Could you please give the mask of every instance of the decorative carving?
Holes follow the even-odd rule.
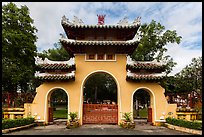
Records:
[[[67,19],[65,15],[62,17],[61,24],[72,24],[68,19],[68,17]]]
[[[128,25],[128,19],[129,18],[125,17],[119,21],[118,24],[119,25]]]
[[[35,72],[35,77],[39,76],[40,74],[40,72],[38,71]]]
[[[66,38],[64,34],[60,33],[61,38]]]
[[[133,22],[133,24],[140,25],[141,23],[140,19],[141,21],[141,17],[137,17]]]
[[[77,17],[75,16],[74,15],[73,22],[75,25],[82,25],[83,23],[83,21]]]
[[[53,62],[51,61],[47,58],[45,56],[44,63],[45,64],[51,64]]]
[[[35,63],[36,65],[45,64],[66,64],[70,65],[70,66],[75,64],[75,58],[71,58],[67,61],[52,61],[47,58],[44,59],[44,61],[41,59],[43,58],[41,58],[37,56],[38,57],[34,57],[35,59]]]
[[[43,64],[43,62],[42,58],[41,58],[37,56],[38,57],[34,57],[35,59],[35,63],[36,65]]]
[[[107,15],[97,15],[98,19],[98,25],[104,25],[105,21],[105,16]]]

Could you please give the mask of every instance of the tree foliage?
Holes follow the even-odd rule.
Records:
[[[165,27],[153,20],[149,23],[151,24],[144,24],[140,27],[138,35],[142,36],[141,37],[140,42],[134,53],[133,52],[132,57],[134,60],[141,61],[152,61],[155,59],[158,61],[166,61],[167,63],[166,74],[169,74],[172,70],[172,69],[176,64],[173,60],[169,55],[164,56],[164,54],[167,50],[166,45],[169,43],[175,43],[179,44],[181,40],[181,36],[177,36],[177,34],[175,30],[171,31],[172,30],[166,30],[165,32]]]
[[[200,94],[202,94],[202,57],[197,57],[199,58],[193,58],[190,64],[185,67],[182,71],[176,74],[176,75],[174,76],[178,78],[180,82],[179,81],[180,87],[180,91],[183,91],[183,87],[189,88],[185,90],[192,91],[194,91]]]
[[[55,42],[54,47],[56,47],[51,49],[45,50],[44,49],[42,53],[38,53],[38,56],[44,59],[45,58],[47,58],[54,61],[64,61],[69,60],[70,56],[69,55],[65,49],[60,42],[56,43]]]
[[[31,86],[30,84],[34,77],[34,57],[36,54],[36,47],[35,43],[37,39],[37,38],[36,34],[37,30],[35,26],[33,26],[33,20],[30,16],[29,14],[29,10],[27,6],[22,6],[19,8],[13,3],[11,2],[2,6],[2,90],[4,91],[15,92],[18,88],[24,91],[30,90]]]
[[[168,77],[163,81],[162,85],[166,90],[166,92],[170,92],[177,93],[175,92],[189,93],[193,91],[196,92],[202,96],[202,57],[197,57],[199,58],[193,58],[190,64],[188,65],[179,72],[180,73],[175,74],[175,76]]]
[[[117,102],[117,86],[113,78],[113,77],[108,74],[104,73],[97,73],[95,74],[94,74],[88,78],[84,86],[84,94],[85,100],[89,100],[89,102],[98,102],[96,101],[102,102],[104,100],[109,100]]]

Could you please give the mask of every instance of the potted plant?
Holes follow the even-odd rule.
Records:
[[[70,117],[70,119],[68,123],[67,124],[67,128],[74,128],[79,127],[79,123],[77,117],[77,112],[71,112],[68,114]]]
[[[124,128],[135,128],[135,124],[131,118],[132,114],[131,112],[125,112],[123,115],[124,120],[120,123],[120,126]]]

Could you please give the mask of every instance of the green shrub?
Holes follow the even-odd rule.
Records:
[[[6,129],[11,128],[22,126],[34,123],[34,118],[28,117],[30,118],[26,118],[12,119],[3,119],[2,122],[2,129]]]
[[[192,129],[202,130],[202,123],[198,122],[190,121],[179,119],[172,118],[168,117],[167,119],[166,117],[166,122],[170,124],[182,127],[184,127]]]
[[[77,118],[77,112],[70,112],[69,114],[72,122],[73,121]]]
[[[131,115],[132,117],[132,113],[130,112],[127,112],[123,113],[123,116],[124,120],[120,123],[120,127],[127,128],[127,129],[130,128],[135,128],[135,124],[132,120]]]
[[[131,118],[131,114],[133,113],[129,112],[125,112],[123,115],[123,117],[124,117],[126,122],[131,122],[132,121]]]

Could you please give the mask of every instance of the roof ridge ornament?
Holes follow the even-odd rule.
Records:
[[[73,20],[73,24],[78,25],[83,25],[85,23],[83,21],[76,16],[74,16]]]
[[[127,16],[125,17],[118,22],[117,24],[120,25],[128,25],[128,17]]]
[[[33,58],[35,58],[35,63],[36,65],[43,64],[43,62],[42,58],[41,58],[38,56]]]
[[[60,35],[62,39],[65,38],[66,38],[64,34],[60,33]]]
[[[133,22],[133,24],[138,25],[142,24],[141,23],[140,19],[141,21],[141,17],[137,17]]]
[[[65,15],[62,16],[61,24],[73,24],[69,21],[68,17],[67,19]]]
[[[98,19],[98,25],[104,25],[105,21],[105,16],[107,15],[97,15]]]
[[[41,58],[37,56],[38,57],[34,57],[35,59],[35,63],[36,65],[47,64],[66,64],[70,65],[70,66],[75,64],[75,58],[71,58],[67,61],[55,61],[49,60],[46,56],[44,60]]]

